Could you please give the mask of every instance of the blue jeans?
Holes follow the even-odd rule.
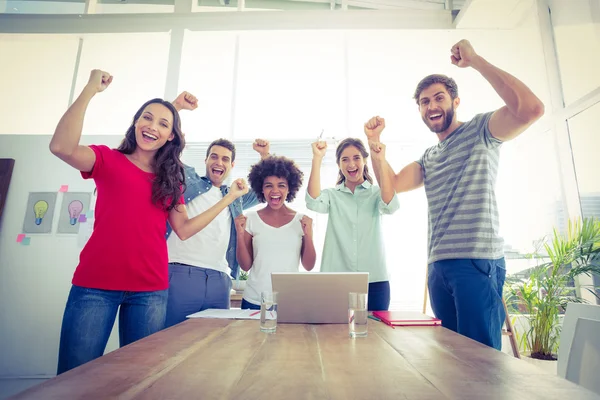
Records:
[[[119,309],[119,338],[121,347],[143,338],[163,329],[165,321],[168,290],[145,292],[114,291],[86,288],[72,285],[66,305],[62,323],[58,361],[57,374],[60,374],[102,356],[109,338],[118,311]]]
[[[260,305],[256,305],[247,301],[246,300],[242,298],[241,307],[239,308],[244,309],[260,310],[261,308],[261,306]]]
[[[226,273],[211,269],[191,266],[178,263],[169,263],[169,288],[167,308],[166,326],[169,327],[184,321],[186,316],[202,310],[211,308],[216,309],[230,309],[230,292],[232,285],[231,279]]]
[[[390,288],[389,281],[383,281],[381,282],[375,282],[369,283],[368,302],[368,311],[386,311],[389,309],[390,299]]]
[[[502,326],[505,319],[505,314],[502,302],[502,294],[506,271],[504,258],[495,260],[485,259],[456,259],[442,260],[429,264],[428,282],[431,304],[436,317],[442,320],[442,326],[452,330],[479,342],[499,350],[501,349]]]

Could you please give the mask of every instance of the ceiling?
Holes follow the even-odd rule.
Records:
[[[192,0],[196,7],[238,7],[238,1],[244,3],[244,8],[253,8],[287,10],[332,9],[368,9],[421,10],[431,11],[442,10],[452,10],[455,16],[469,0]],[[41,3],[85,3],[85,0],[7,0],[6,12],[11,13],[27,12],[25,5],[31,6],[32,2]],[[154,7],[159,6],[173,6],[177,0],[91,0],[96,3],[109,5],[124,4]]]

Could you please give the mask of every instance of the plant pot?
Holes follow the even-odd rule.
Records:
[[[557,375],[557,360],[544,360],[533,358],[528,354],[522,354],[522,360],[536,366],[538,368],[548,374],[553,375]]]
[[[232,283],[232,289],[233,289],[237,292],[243,292],[245,289],[247,280],[233,280]]]

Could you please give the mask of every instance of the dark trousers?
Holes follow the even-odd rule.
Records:
[[[502,302],[502,293],[506,273],[504,257],[496,260],[482,259],[454,259],[437,261],[429,265],[428,278],[428,283],[431,305],[436,317],[442,320],[442,326],[452,330],[479,342],[500,350],[501,346],[502,325],[505,319],[505,314]]]

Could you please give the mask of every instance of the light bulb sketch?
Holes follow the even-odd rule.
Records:
[[[49,207],[47,202],[43,200],[40,200],[35,203],[33,207],[35,216],[35,223],[36,225],[40,225]]]
[[[70,219],[70,223],[71,225],[75,225],[76,224],[83,209],[83,204],[81,201],[77,200],[72,200],[68,205],[68,210]]]

